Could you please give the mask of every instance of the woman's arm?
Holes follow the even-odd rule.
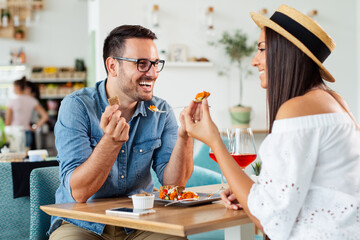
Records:
[[[207,100],[206,99],[199,103],[191,102],[185,113],[186,129],[189,135],[207,144],[214,152],[222,171],[226,178],[232,191],[243,208],[250,218],[256,225],[259,229],[263,229],[258,219],[250,213],[247,202],[250,190],[254,182],[251,180],[237,164],[229,153],[221,138],[217,127],[211,118],[209,111]],[[195,122],[194,116],[199,108],[201,109],[200,113],[201,119]]]
[[[38,113],[40,116],[40,120],[36,123],[36,127],[32,129],[35,131],[38,128],[45,124],[47,122],[49,117],[47,113],[43,107],[39,104],[35,107],[35,109]]]
[[[7,107],[6,109],[5,120],[5,124],[6,126],[10,126],[12,121],[13,113],[11,108]]]

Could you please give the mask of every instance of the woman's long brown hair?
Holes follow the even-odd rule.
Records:
[[[265,28],[266,53],[267,75],[267,96],[269,111],[269,132],[271,133],[276,116],[280,106],[288,100],[295,97],[303,95],[317,85],[325,88],[325,84],[321,77],[318,65],[291,42],[276,32],[269,28]]]

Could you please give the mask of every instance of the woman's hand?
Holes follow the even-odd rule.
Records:
[[[206,99],[201,102],[197,102],[191,101],[190,105],[186,108],[185,115],[185,123],[187,134],[203,142],[211,147],[212,144],[220,139],[220,135],[217,127],[212,120],[209,112],[209,108],[208,103]]]
[[[242,207],[239,203],[235,196],[230,188],[229,188],[221,192],[221,197],[224,204],[226,208],[236,210],[241,209]]]

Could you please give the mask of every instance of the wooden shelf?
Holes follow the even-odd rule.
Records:
[[[50,99],[62,99],[67,95],[43,95],[39,98],[41,99],[45,99],[43,100]]]
[[[32,0],[33,1],[25,0],[9,0],[5,3],[6,2],[1,2],[0,4],[0,8],[15,7],[29,7],[29,5],[33,8],[38,9],[42,9],[44,5],[43,1],[41,0],[36,1]]]
[[[31,82],[38,83],[58,83],[75,82],[83,82],[86,80],[82,78],[81,79],[79,78],[80,79],[74,78],[65,79],[59,78],[45,78],[47,79],[43,78],[45,79],[30,79]]]
[[[268,130],[264,129],[254,129],[252,130],[254,134],[267,134],[270,132]]]

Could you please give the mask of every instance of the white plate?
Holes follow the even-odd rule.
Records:
[[[209,198],[210,193],[198,193],[196,194],[200,197],[199,198],[198,200],[188,201],[180,201],[177,203],[172,204],[171,206],[183,206],[183,207],[199,205],[213,203],[211,202],[217,201],[221,199],[220,194],[215,193]],[[154,198],[155,203],[161,203],[166,204],[172,202],[174,202],[174,200],[167,200],[161,199],[157,196],[159,196],[159,192],[155,192],[154,194],[155,196],[155,200]]]

